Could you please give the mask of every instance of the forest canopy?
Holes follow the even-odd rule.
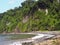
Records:
[[[57,2],[60,0],[36,0],[38,1],[34,0],[27,0],[22,3],[20,4],[23,6],[16,7],[13,9],[7,10],[6,12],[2,13],[0,13],[0,33],[5,32],[7,33],[12,32],[24,32],[37,31],[44,31],[42,30],[49,31],[56,31],[54,30],[59,31],[60,29],[60,2]],[[47,14],[46,15],[46,13],[47,13]]]

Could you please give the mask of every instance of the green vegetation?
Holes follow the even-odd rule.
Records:
[[[30,38],[36,35],[30,34],[13,34],[11,35],[6,35],[9,36],[8,39],[12,40],[21,39],[25,39]]]
[[[44,30],[49,31],[55,31],[56,29],[56,31],[60,30],[60,2],[59,2],[56,0],[37,0],[39,1],[31,0],[27,0],[21,4],[22,6],[17,7],[19,8],[16,7],[15,9],[11,9],[6,12],[0,14],[0,33],[4,32],[8,33],[13,32],[25,32],[36,31],[40,31]],[[47,9],[48,11],[47,15],[45,11]]]

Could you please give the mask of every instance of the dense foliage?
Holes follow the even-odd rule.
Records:
[[[23,32],[36,31],[47,30],[51,31],[56,30],[60,30],[60,2],[57,1],[59,0],[36,0],[38,1],[32,0],[27,0],[21,4],[23,6],[19,6],[17,9],[17,7],[14,9],[7,10],[7,12],[1,13],[0,16],[0,33],[5,32]],[[48,9],[48,13],[46,16],[45,12],[46,14],[45,9]]]

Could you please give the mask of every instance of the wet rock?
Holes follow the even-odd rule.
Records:
[[[29,43],[24,43],[21,45],[35,45],[31,42],[27,42]]]

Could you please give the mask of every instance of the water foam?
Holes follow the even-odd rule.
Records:
[[[36,39],[41,38],[45,36],[44,34],[39,34],[36,36],[32,37],[32,39]]]
[[[19,42],[14,42],[10,44],[8,45],[23,45]]]

